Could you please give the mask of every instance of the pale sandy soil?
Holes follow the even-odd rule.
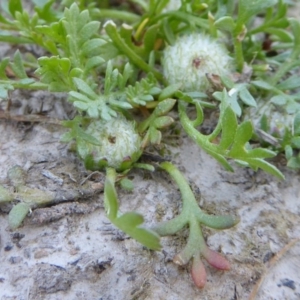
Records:
[[[231,271],[220,272],[207,265],[208,284],[201,291],[192,284],[188,266],[184,268],[176,266],[172,261],[173,256],[180,251],[185,244],[187,231],[180,232],[177,236],[162,238],[163,251],[157,252],[149,251],[133,240],[128,238],[113,227],[105,216],[102,190],[104,175],[96,174],[81,186],[81,182],[89,175],[74,154],[68,151],[67,145],[60,143],[59,138],[64,130],[61,126],[44,122],[35,123],[0,120],[0,184],[14,192],[14,187],[6,175],[10,168],[17,165],[24,169],[26,185],[55,195],[53,203],[47,207],[34,209],[21,227],[13,231],[8,228],[8,215],[11,205],[0,205],[0,299],[34,300],[75,299],[103,300],[138,299],[190,300],[194,299],[221,300],[248,299],[252,292],[252,299],[265,300],[300,300],[300,173],[288,170],[276,162],[286,177],[286,181],[280,181],[260,171],[256,173],[248,169],[236,168],[235,174],[227,172],[213,159],[196,146],[190,139],[183,135],[178,146],[169,148],[177,165],[193,187],[203,211],[213,214],[232,214],[240,216],[241,222],[232,229],[218,231],[205,228],[204,234],[210,247],[226,256],[231,264]],[[130,174],[136,187],[132,193],[118,190],[122,212],[134,210],[144,214],[147,226],[175,216],[181,208],[180,193],[165,173],[156,172],[152,174],[133,170]],[[13,104],[11,110],[13,114],[28,115],[42,103],[48,117],[62,119],[73,114],[62,96],[38,92],[32,93],[16,93],[12,95]],[[1,44],[2,54],[10,50]],[[57,177],[47,178],[45,171]]]
[[[207,265],[208,283],[202,291],[194,287],[189,274],[189,268],[180,268],[173,264],[172,258],[184,245],[187,232],[162,239],[163,251],[159,252],[148,251],[133,240],[127,238],[108,223],[103,207],[103,195],[101,191],[103,176],[97,176],[88,182],[99,185],[94,194],[80,191],[84,188],[79,184],[88,174],[65,144],[59,143],[59,136],[64,129],[56,125],[7,121],[2,120],[0,124],[0,163],[1,185],[14,190],[6,175],[11,166],[19,165],[26,171],[26,186],[54,193],[57,204],[49,207],[36,209],[26,219],[23,226],[13,232],[8,229],[8,216],[9,206],[0,206],[0,299],[247,299],[260,278],[264,279],[255,299],[300,299],[299,254],[300,242],[291,243],[300,236],[300,179],[298,173],[282,169],[287,179],[281,182],[261,172],[255,173],[250,170],[237,168],[235,173],[228,173],[183,135],[180,147],[171,148],[176,164],[191,183],[199,199],[199,203],[205,211],[215,214],[235,214],[241,216],[241,222],[235,227],[226,231],[204,230],[208,245],[226,256],[233,266],[229,272],[216,271]],[[122,211],[135,210],[143,214],[148,225],[176,214],[180,208],[180,195],[176,187],[165,174],[159,173],[150,174],[139,171],[132,171],[135,187],[133,194],[119,190]],[[47,170],[60,179],[50,179],[43,175]],[[35,97],[39,97],[44,93],[38,93]]]

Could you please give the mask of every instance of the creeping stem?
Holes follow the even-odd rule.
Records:
[[[191,260],[193,260],[191,272],[192,277],[197,287],[201,288],[205,285],[206,279],[206,274],[204,266],[200,258],[201,257],[205,258],[210,265],[221,270],[226,270],[230,269],[230,263],[221,255],[219,253],[208,248],[206,244],[202,233],[201,224],[217,229],[224,229],[229,228],[238,223],[239,218],[231,216],[213,216],[206,214],[201,210],[189,185],[179,170],[172,164],[168,162],[164,162],[159,165],[163,170],[167,171],[179,187],[182,197],[183,205],[181,213],[176,217],[170,220],[158,224],[152,229],[161,236],[170,235],[174,234],[187,225],[189,226],[189,236],[186,245],[173,259],[174,262],[179,265],[185,265]]]

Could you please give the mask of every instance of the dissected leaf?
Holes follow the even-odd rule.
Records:
[[[270,158],[276,155],[276,153],[267,149],[258,148],[252,149],[248,147],[248,143],[253,134],[253,127],[250,121],[245,121],[241,124],[237,125],[236,115],[233,112],[230,106],[224,106],[225,102],[221,108],[226,110],[221,115],[220,127],[221,133],[221,140],[219,144],[215,144],[211,142],[211,136],[205,136],[195,129],[192,121],[186,115],[184,102],[180,101],[179,104],[179,113],[182,125],[185,130],[192,139],[209,154],[217,160],[228,170],[232,170],[232,168],[227,161],[228,157],[237,160],[241,165],[250,166],[254,169],[261,168],[267,172],[282,179],[284,178],[283,174],[274,166],[263,160],[266,158]]]
[[[39,67],[36,71],[37,74],[41,76],[41,81],[45,83],[49,84],[49,90],[55,92],[69,91],[72,85],[70,81],[70,77],[69,73],[71,68],[71,61],[67,58],[60,58],[55,56],[49,57],[51,58],[45,57],[41,57],[38,59]]]

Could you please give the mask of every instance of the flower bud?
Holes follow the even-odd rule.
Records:
[[[124,118],[119,116],[118,118],[113,118],[109,121],[101,120],[92,122],[86,130],[86,133],[96,138],[101,145],[97,145],[87,142],[83,144],[77,145],[77,150],[80,156],[84,161],[87,169],[98,170],[107,167],[112,167],[119,171],[122,171],[131,167],[132,164],[137,161],[142,153],[141,147],[141,138],[135,130],[135,126],[134,123],[129,121]]]
[[[232,65],[232,58],[228,55],[224,46],[220,43],[206,35],[201,33],[196,33],[179,37],[173,46],[169,46],[164,50],[162,62],[164,76],[170,84],[176,84],[181,83],[181,89],[186,92],[197,91],[204,92],[208,90],[211,86],[205,74],[211,74],[227,76],[231,73]]]

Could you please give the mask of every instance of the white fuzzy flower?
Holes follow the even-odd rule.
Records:
[[[179,37],[174,46],[169,46],[164,50],[162,62],[164,75],[170,85],[171,84],[181,83],[181,89],[185,91],[200,91],[205,92],[210,88],[210,84],[206,77],[206,74],[224,75],[228,75],[232,66],[232,60],[228,54],[225,47],[217,41],[204,34],[197,33],[196,33]]]
[[[137,160],[140,156],[142,152],[140,148],[141,144],[141,138],[135,130],[134,123],[129,121],[122,117],[114,118],[109,121],[100,120],[92,122],[87,129],[86,133],[96,138],[101,144],[100,146],[92,144],[87,142],[83,145],[79,145],[77,149],[80,156],[85,162],[87,169],[100,169],[106,166],[112,167],[118,170],[124,170]]]

